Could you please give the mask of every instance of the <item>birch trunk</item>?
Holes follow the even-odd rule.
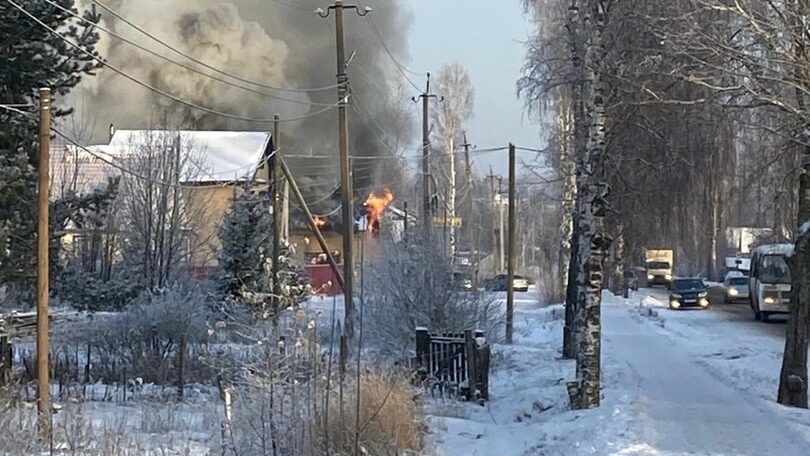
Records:
[[[578,327],[576,369],[577,379],[569,384],[572,407],[578,409],[598,407],[600,403],[601,353],[601,293],[604,281],[604,262],[612,242],[605,230],[605,219],[609,189],[604,181],[603,160],[604,156],[606,115],[604,101],[605,92],[602,75],[605,52],[603,41],[605,11],[601,0],[588,0],[583,11],[583,30],[586,40],[582,97],[587,131],[587,154],[583,161],[584,168],[582,174],[583,184],[580,188],[583,193],[580,210],[580,273],[583,279],[578,294],[581,300],[578,304],[577,314],[580,320]]]
[[[449,145],[448,149],[449,157],[450,187],[448,201],[448,212],[451,221],[454,221],[456,216],[456,194],[457,190],[456,186],[455,145],[454,139],[452,136],[448,139]],[[456,230],[455,225],[451,222],[449,229],[449,253],[451,262],[455,262],[456,246]],[[454,130],[451,134],[455,134]]]
[[[615,243],[613,249],[614,255],[613,259],[612,282],[613,290],[614,294],[620,294],[625,295],[627,291],[627,284],[625,278],[625,264],[624,251],[625,247],[624,230],[624,224],[620,218],[616,223]]]
[[[563,336],[563,357],[569,359],[575,359],[578,348],[577,338],[578,316],[578,306],[582,299],[580,295],[584,278],[582,271],[580,259],[581,255],[580,250],[581,243],[580,212],[582,193],[582,160],[586,153],[586,138],[585,119],[582,94],[582,77],[577,77],[572,85],[573,103],[573,157],[575,171],[573,177],[575,194],[572,220],[571,251],[567,277],[565,322]],[[580,5],[579,0],[571,0],[566,28],[569,36],[570,57],[574,75],[581,76],[583,71],[582,64],[582,41],[580,31]]]
[[[798,211],[798,229],[794,255],[791,259],[792,297],[790,305],[788,324],[786,329],[785,348],[781,370],[777,401],[781,404],[808,409],[808,382],[807,359],[808,345],[810,341],[810,146],[804,146],[802,161],[802,173],[799,180]],[[800,26],[802,31],[801,37],[796,44],[796,54],[800,59],[806,51],[805,38],[807,25],[802,19]],[[795,91],[798,109],[806,116],[808,110],[806,105],[805,92],[806,87],[798,87]],[[795,16],[803,18],[807,5],[800,3],[792,5],[798,14]],[[810,137],[810,125],[805,123],[802,138],[805,145]],[[800,68],[795,68],[797,79],[807,81],[807,73]]]
[[[560,172],[563,180],[562,203],[562,208],[560,221],[561,243],[560,248],[558,278],[560,282],[560,289],[567,297],[568,273],[570,265],[572,244],[574,208],[574,201],[576,197],[576,179],[572,132],[573,114],[570,106],[566,106],[558,117],[558,128],[562,141],[560,161]]]
[[[808,346],[810,342],[810,148],[805,147],[803,172],[800,177],[799,192],[799,227],[794,256],[791,260],[792,284],[793,295],[786,332],[785,348],[781,370],[778,394],[778,400],[780,404],[804,408],[808,408],[808,381],[807,360]]]

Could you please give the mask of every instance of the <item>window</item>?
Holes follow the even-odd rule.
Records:
[[[760,268],[758,268],[760,281],[764,283],[775,284],[791,284],[791,276],[789,268],[784,256],[778,255],[767,255],[762,258]]]
[[[675,280],[673,289],[674,288],[677,290],[703,289],[704,287],[702,280],[696,279],[687,279],[685,280]]]
[[[729,279],[729,284],[732,285],[746,285],[747,283],[747,279],[743,277],[737,277]]]
[[[649,261],[651,262],[647,262],[647,269],[670,269],[670,265],[668,262],[662,261]]]

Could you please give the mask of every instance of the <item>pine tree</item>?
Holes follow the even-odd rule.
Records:
[[[17,0],[20,6],[52,28],[58,30],[62,37],[52,34],[9,3],[0,2],[0,54],[0,104],[36,105],[38,87],[50,87],[58,107],[52,114],[55,120],[71,112],[59,101],[87,75],[92,75],[99,65],[91,58],[63,41],[63,37],[94,54],[98,36],[92,27],[78,25],[70,15],[47,3],[33,0]],[[24,115],[0,109],[0,282],[15,289],[29,289],[33,287],[36,259],[36,224],[37,117]],[[73,0],[54,0],[58,5],[75,11]],[[86,12],[83,17],[96,23],[100,16]]]
[[[273,260],[271,256],[273,221],[267,196],[252,193],[246,189],[241,189],[233,201],[231,209],[224,219],[219,232],[221,250],[218,256],[220,271],[218,279],[218,288],[226,297],[253,304],[255,311],[265,317],[277,313],[268,307],[268,299],[257,300],[257,297],[268,296],[272,293],[273,267]],[[293,259],[292,246],[285,245],[279,260],[278,278],[281,282],[281,295],[278,306],[282,309],[294,306],[306,298],[310,290],[301,265]]]

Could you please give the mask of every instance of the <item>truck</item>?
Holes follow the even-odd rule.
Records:
[[[673,250],[661,249],[647,249],[645,252],[645,263],[647,286],[664,285],[669,288],[673,278],[673,264],[674,254]]]

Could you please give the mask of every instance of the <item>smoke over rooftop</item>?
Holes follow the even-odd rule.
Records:
[[[307,88],[335,86],[336,80],[334,18],[322,19],[312,12],[318,7],[325,8],[329,3],[319,0],[287,0],[283,1],[251,0],[106,0],[105,4],[125,18],[186,53],[212,66],[250,80],[273,86]],[[406,101],[412,93],[402,88],[401,79],[370,23],[348,10],[345,15],[346,55],[356,52],[348,70],[352,84],[352,102],[357,109],[350,109],[350,154],[366,156],[389,156],[409,144],[414,120]],[[336,89],[310,92],[283,92],[252,86],[256,90],[293,100],[285,101],[263,96],[221,83],[158,59],[101,32],[100,54],[111,64],[139,79],[187,101],[221,111],[250,117],[269,118],[278,113],[284,118],[306,116],[336,102]],[[138,86],[107,68],[94,77],[86,79],[72,101],[86,122],[95,123],[94,142],[105,142],[108,122],[115,123],[118,128],[141,129],[161,125],[159,119],[166,107],[181,113],[182,119],[172,119],[196,129],[271,130],[273,125],[227,119],[181,106]],[[337,156],[336,109],[282,126],[282,147],[285,153]],[[371,6],[374,21],[392,53],[401,59],[407,59],[406,38],[411,18],[395,1],[365,0],[359,6]],[[337,159],[289,159],[302,187],[315,198],[325,197],[337,185]],[[401,167],[390,160],[363,160],[354,164],[356,193],[363,194],[376,185],[397,185]],[[160,46],[102,9],[98,8],[104,26],[170,58],[213,73]],[[331,208],[335,202],[327,199],[315,210]],[[79,7],[90,8],[90,0],[81,0]]]

